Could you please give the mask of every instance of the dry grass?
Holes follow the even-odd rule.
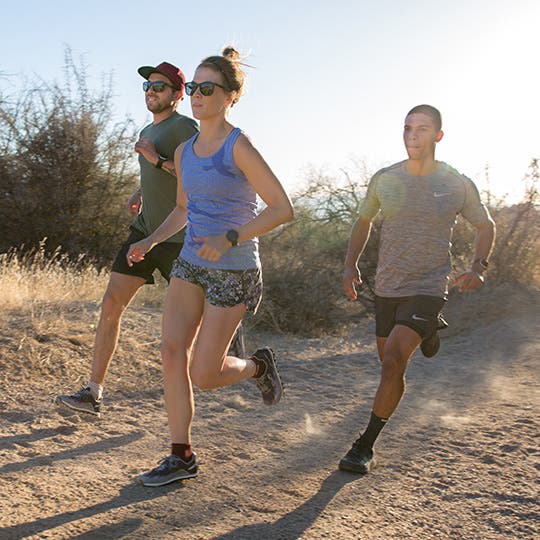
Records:
[[[47,257],[41,246],[36,251],[24,253],[14,250],[0,255],[0,386],[22,382],[31,378],[39,377],[43,380],[69,381],[75,385],[87,378],[99,315],[101,299],[107,285],[109,272],[105,270],[98,271],[94,266],[81,260],[73,261],[58,251]],[[161,305],[165,292],[165,281],[160,279],[157,286],[144,287],[134,303],[137,308],[124,324],[118,350],[127,361],[130,368],[146,378],[156,379],[160,378],[159,352]]]
[[[37,318],[42,310],[47,310],[46,305],[60,306],[77,302],[100,302],[107,285],[109,277],[109,269],[98,270],[93,264],[85,262],[83,258],[73,261],[58,249],[50,255],[46,254],[42,243],[38,249],[27,252],[15,249],[0,255],[0,304],[5,309],[19,308],[33,313]],[[134,301],[135,305],[149,307],[161,307],[165,292],[166,282],[162,278],[156,277],[156,286],[144,287]]]

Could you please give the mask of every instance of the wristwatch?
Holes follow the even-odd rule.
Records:
[[[155,166],[157,169],[161,169],[164,162],[168,159],[160,155],[158,155],[158,160]]]
[[[238,245],[238,241],[239,235],[238,231],[237,231],[233,229],[229,229],[226,234],[226,238],[230,243],[232,247],[234,247]]]
[[[477,263],[478,264],[486,271],[489,265],[488,260],[484,258],[478,258],[473,261],[473,264]]]

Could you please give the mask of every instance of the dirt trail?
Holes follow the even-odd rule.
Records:
[[[62,335],[50,328],[32,336],[30,328],[14,325],[27,339],[4,327],[0,400],[0,538],[109,539],[319,539],[538,538],[539,404],[539,293],[506,291],[497,299],[487,294],[449,306],[448,317],[455,328],[443,337],[441,354],[429,360],[417,355],[409,368],[407,394],[377,445],[379,465],[370,476],[360,477],[336,471],[336,465],[368,417],[379,374],[370,320],[362,323],[346,336],[312,340],[265,334],[251,334],[252,345],[266,343],[279,352],[281,369],[286,385],[286,397],[277,408],[264,408],[252,382],[217,391],[196,393],[195,447],[200,461],[200,478],[159,488],[145,488],[134,480],[167,453],[168,436],[162,401],[156,339],[144,329],[159,326],[159,312],[128,311],[119,351],[110,373],[105,414],[98,422],[60,413],[51,401],[55,393],[71,389],[77,372],[82,381],[87,377],[92,334],[80,321],[80,311],[65,315]],[[30,369],[24,359],[30,353],[42,360]]]

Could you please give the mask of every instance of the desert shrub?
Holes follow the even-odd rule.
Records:
[[[507,283],[518,283],[528,285],[537,285],[540,281],[540,269],[538,263],[540,259],[540,217],[538,185],[540,177],[537,159],[533,159],[525,179],[526,184],[523,199],[518,204],[508,205],[502,200],[489,193],[485,194],[484,200],[489,201],[488,206],[491,214],[496,224],[497,232],[495,244],[492,252],[488,274],[488,283],[498,284]],[[454,232],[452,250],[454,273],[461,273],[470,266],[474,239],[474,229],[461,217]]]
[[[0,98],[0,210],[3,220],[3,233],[0,242],[0,251],[19,245],[37,247],[44,237],[48,239],[42,248],[53,251],[60,245],[63,252],[73,257],[83,254],[102,263],[109,260],[120,233],[123,235],[130,218],[125,210],[125,202],[136,186],[137,176],[133,167],[133,144],[135,140],[135,130],[130,119],[115,124],[111,105],[112,81],[105,82],[99,92],[88,88],[86,68],[76,65],[67,49],[65,61],[65,81],[51,83],[41,82],[38,86],[26,84],[15,101],[5,96]]]
[[[264,271],[264,301],[258,314],[252,321],[256,325],[279,331],[315,335],[338,330],[353,307],[346,301],[342,289],[343,263],[351,227],[356,217],[369,177],[357,168],[353,172],[343,171],[343,177],[339,181],[311,170],[305,189],[293,196],[296,217],[294,222],[261,238],[261,254]],[[376,263],[377,227],[365,255],[366,265],[362,268],[364,278],[370,283]],[[369,302],[369,288],[363,290],[362,298]]]
[[[539,184],[540,178],[538,159],[533,159],[525,179],[526,185],[525,195],[521,203],[511,206],[498,206],[493,212],[498,232],[494,251],[491,259],[493,263],[493,269],[490,268],[490,276],[499,283],[509,283],[536,284],[540,283],[540,233]]]

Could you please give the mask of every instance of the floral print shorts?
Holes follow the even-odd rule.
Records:
[[[174,262],[171,273],[171,277],[179,278],[199,286],[204,290],[207,301],[212,305],[220,307],[232,307],[242,303],[246,305],[248,311],[256,312],[261,300],[263,284],[262,279],[262,273],[259,268],[244,270],[233,270],[211,269],[197,266],[179,257]]]

